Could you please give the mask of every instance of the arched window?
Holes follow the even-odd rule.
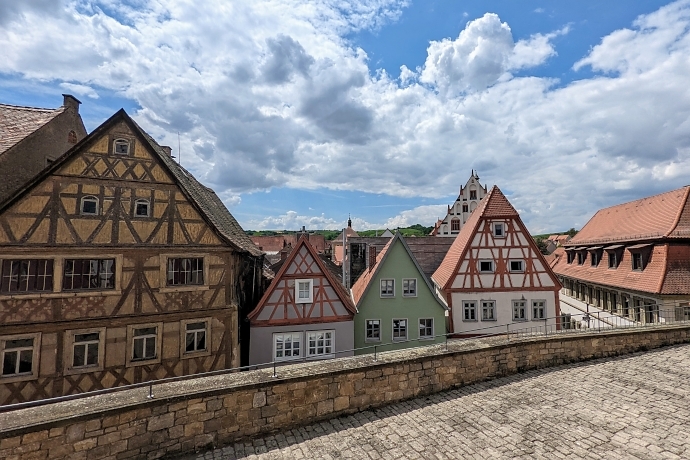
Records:
[[[116,139],[114,142],[114,146],[113,151],[115,154],[122,155],[129,155],[130,151],[130,143],[128,140],[124,139]]]
[[[75,131],[74,130],[70,130],[68,134],[68,143],[72,144],[76,144],[77,142],[77,135]]]
[[[81,215],[98,215],[98,199],[93,196],[84,196],[81,201]]]
[[[139,199],[135,201],[134,217],[150,217],[150,204],[148,200],[143,199]]]
[[[456,218],[455,218],[451,220],[451,231],[459,231],[460,229],[460,220]]]
[[[463,204],[462,206],[462,210],[464,213],[468,212],[468,206],[467,204]]]

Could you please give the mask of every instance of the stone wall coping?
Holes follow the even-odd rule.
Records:
[[[690,330],[690,324],[683,324],[593,332],[558,333],[553,335],[529,337],[508,340],[504,335],[478,339],[449,340],[447,352],[444,344],[378,353],[376,362],[373,354],[278,366],[276,378],[272,368],[218,375],[158,384],[152,381],[154,398],[148,399],[149,387],[131,389],[100,395],[0,413],[0,439],[61,426],[92,418],[97,414],[101,418],[132,410],[166,405],[178,401],[210,397],[228,393],[229,389],[244,391],[326,377],[354,371],[364,372],[392,365],[414,364],[434,356],[440,360],[446,357],[473,352],[515,347],[520,344],[542,342],[562,343],[587,337],[594,340],[611,336],[648,334],[657,331]]]

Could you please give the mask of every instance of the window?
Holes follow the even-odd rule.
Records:
[[[510,263],[510,271],[513,272],[524,272],[524,261],[520,260],[511,260]]]
[[[451,231],[458,232],[460,229],[460,220],[457,218],[453,218],[451,221]]]
[[[570,264],[574,261],[574,255],[573,251],[567,251],[567,263]]]
[[[148,200],[140,199],[135,201],[135,210],[134,217],[150,217],[150,204]]]
[[[595,267],[598,266],[599,262],[599,255],[598,251],[591,251],[591,266]]]
[[[75,131],[74,130],[70,130],[68,134],[67,141],[68,143],[72,144],[76,144],[77,142],[77,135]]]
[[[91,196],[84,196],[81,201],[81,212],[80,210],[81,215],[98,215],[98,198]]]
[[[392,337],[394,341],[403,341],[407,339],[407,319],[393,319],[393,330]]]
[[[328,331],[315,331],[307,332],[307,357],[326,357],[334,355],[334,330]]]
[[[578,263],[579,265],[583,265],[586,259],[586,252],[582,251],[580,251],[577,253]]]
[[[463,321],[477,321],[476,312],[476,302],[472,301],[463,301]]]
[[[382,279],[380,282],[381,293],[381,297],[394,297],[394,280],[392,279]]]
[[[614,252],[609,252],[608,255],[608,267],[611,268],[617,268],[618,265],[617,260],[617,254]]]
[[[415,279],[403,279],[403,296],[406,297],[416,297],[417,295],[416,284],[417,286],[417,280]]]
[[[381,333],[381,327],[380,329],[381,324],[380,320],[366,320],[366,334],[365,341],[380,341]]]
[[[635,270],[644,270],[642,258],[642,254],[638,252],[634,253],[632,253],[632,269]]]
[[[433,318],[423,318],[419,320],[419,339],[432,339],[434,335],[433,324]]]
[[[494,236],[499,237],[503,237],[505,236],[504,231],[504,224],[502,223],[494,223],[493,226],[493,232]]]
[[[2,281],[0,284],[0,292],[4,294],[16,293],[53,291],[53,260],[47,259],[24,259],[22,260],[4,260],[2,263]]]
[[[115,154],[122,155],[129,155],[130,151],[130,143],[128,140],[124,139],[116,139],[114,142],[114,148],[113,150]]]
[[[66,259],[64,263],[63,290],[90,290],[115,289],[115,259]]]
[[[469,209],[468,208],[468,203],[467,205],[466,203],[462,205],[462,211],[463,213],[467,213]]]
[[[533,320],[542,320],[546,318],[546,314],[545,301],[543,300],[533,300],[532,303],[532,308],[533,312],[532,317]]]
[[[313,279],[299,279],[295,281],[295,303],[313,303]]]
[[[207,350],[207,331],[206,333],[207,323],[204,321],[200,322],[190,322],[185,324],[185,353],[193,353]]]
[[[141,360],[146,360],[155,359],[157,356],[157,333],[158,327],[144,327],[142,328],[134,328],[133,333],[133,344],[132,361]]]
[[[167,286],[192,285],[204,285],[204,261],[203,257],[197,257],[195,258],[168,258],[167,269]]]
[[[98,366],[99,362],[99,356],[100,332],[92,332],[90,333],[74,334],[72,367],[74,368]]]
[[[479,268],[480,272],[489,273],[493,273],[494,269],[493,268],[493,261],[480,261],[479,264]]]
[[[23,337],[19,338],[2,340],[2,377],[8,377],[24,375],[31,375],[34,371],[33,360],[34,362],[34,353],[35,337]]]
[[[513,321],[523,321],[527,320],[526,309],[526,300],[515,300],[511,303],[513,303]]]
[[[482,301],[482,321],[496,321],[495,312],[495,301]]]
[[[470,199],[472,200],[476,200],[477,198],[477,191],[475,190],[470,190]]]
[[[274,334],[274,356],[276,361],[281,361],[297,359],[301,358],[301,333],[296,332],[294,333],[286,333]]]

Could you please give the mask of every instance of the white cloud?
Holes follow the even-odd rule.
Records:
[[[94,99],[98,99],[99,97],[98,93],[94,89],[89,86],[85,85],[64,82],[59,85],[66,90],[78,95],[85,96]]]
[[[478,169],[483,181],[501,186],[533,232],[582,225],[598,207],[684,185],[686,153],[690,145],[690,96],[687,80],[690,70],[690,0],[676,2],[637,19],[630,28],[608,34],[574,69],[591,68],[596,75],[564,85],[528,74],[530,68],[542,64],[557,52],[552,40],[567,29],[515,41],[509,26],[492,13],[468,22],[457,38],[430,42],[425,66],[413,71],[404,67],[398,80],[381,71],[370,73],[366,50],[354,48],[346,38],[358,30],[381,27],[398,17],[407,2],[391,0],[321,0],[207,1],[202,9],[193,0],[140,0],[136,2],[48,2],[38,0],[8,5],[0,30],[0,72],[36,82],[53,81],[79,89],[97,88],[102,100],[107,92],[132,99],[141,108],[134,117],[161,142],[175,146],[179,130],[184,153],[183,164],[216,189],[230,206],[241,193],[278,186],[311,189],[323,187],[404,196],[444,197],[466,180],[471,168]],[[243,224],[248,228],[297,228],[312,223],[323,228],[341,228],[344,223],[322,216],[287,215]],[[419,209],[417,215],[400,215],[390,220],[431,225],[438,216],[431,212],[427,222],[412,222],[425,216]]]
[[[417,224],[420,224],[424,226],[430,226],[436,223],[437,219],[445,217],[447,210],[447,205],[443,204],[444,205],[428,205],[420,206],[410,210],[406,210],[395,216],[389,219],[383,224],[381,228],[385,228],[394,229],[400,227],[402,228]]]

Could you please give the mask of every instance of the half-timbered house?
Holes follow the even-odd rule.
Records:
[[[159,146],[122,109],[0,205],[0,357],[3,363],[0,378],[0,403],[7,404],[237,366],[240,362],[239,317],[250,311],[261,294],[262,255],[215,194],[174,161],[168,148]]]
[[[556,326],[559,313],[559,302],[558,293],[561,286],[521,220],[519,214],[495,185],[484,198],[458,235],[443,261],[431,278],[451,310],[450,325],[452,333],[477,335],[506,332],[506,326],[513,330],[545,325]]]
[[[348,356],[352,355],[354,336],[353,322],[355,308],[349,295],[333,271],[338,269],[334,264],[330,269],[309,242],[307,237],[303,235],[284,261],[256,308],[249,316],[251,327],[250,364],[261,364],[277,361],[309,360]]]

